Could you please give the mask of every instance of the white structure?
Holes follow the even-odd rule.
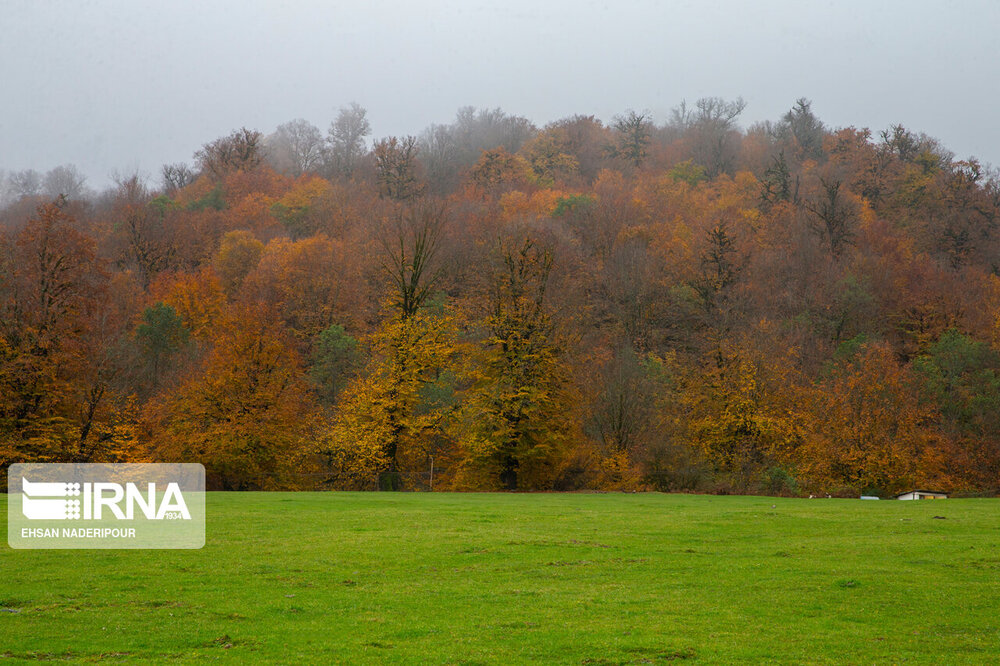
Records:
[[[947,494],[940,492],[924,490],[915,490],[897,495],[894,499],[901,500],[911,500],[934,499],[947,499]]]

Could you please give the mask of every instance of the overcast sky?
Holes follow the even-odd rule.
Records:
[[[813,100],[813,110],[827,125],[884,128],[896,122],[938,138],[961,158],[973,155],[1000,166],[1000,41],[1000,2],[757,0],[753,2],[621,0],[390,1],[248,0],[216,1],[0,0],[0,168],[45,170],[62,163],[77,164],[95,188],[106,185],[112,172],[140,169],[158,183],[159,166],[166,162],[186,161],[203,144],[243,125],[269,133],[279,124],[302,116],[325,131],[338,108],[354,100],[367,108],[375,136],[416,133],[431,123],[450,122],[459,106],[498,107],[541,124],[577,113],[608,119],[626,109],[649,110],[659,122],[681,101],[707,96],[744,97],[748,104],[741,123],[778,118],[802,95]]]

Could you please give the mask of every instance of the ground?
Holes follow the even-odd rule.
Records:
[[[0,550],[0,657],[12,663],[28,660],[183,662],[208,659],[241,663],[615,664],[702,663],[1000,663],[1000,503],[992,499],[907,502],[638,494],[210,493],[206,547],[196,551]],[[6,525],[6,497],[0,495],[0,512]]]

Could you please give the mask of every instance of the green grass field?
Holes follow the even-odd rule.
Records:
[[[206,547],[197,551],[1,550],[0,564],[0,661],[39,660],[100,661],[227,661],[236,663],[639,664],[685,661],[704,663],[998,663],[1000,654],[1000,503],[988,499],[906,502],[637,494],[499,494],[211,493]],[[5,495],[0,510],[6,522]]]

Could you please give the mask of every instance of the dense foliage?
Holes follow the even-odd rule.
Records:
[[[201,461],[217,488],[488,489],[641,489],[821,494],[890,493],[918,485],[992,494],[1000,485],[1000,179],[973,159],[958,160],[934,140],[897,125],[875,136],[867,129],[825,127],[802,99],[780,121],[739,128],[743,102],[710,98],[679,107],[664,125],[631,110],[609,124],[579,115],[541,127],[501,111],[462,109],[452,124],[432,126],[419,137],[389,137],[372,142],[364,108],[342,109],[326,136],[304,120],[289,122],[268,136],[242,128],[197,150],[194,165],[165,165],[160,189],[131,176],[93,197],[73,178],[10,177],[0,225],[0,461]]]

